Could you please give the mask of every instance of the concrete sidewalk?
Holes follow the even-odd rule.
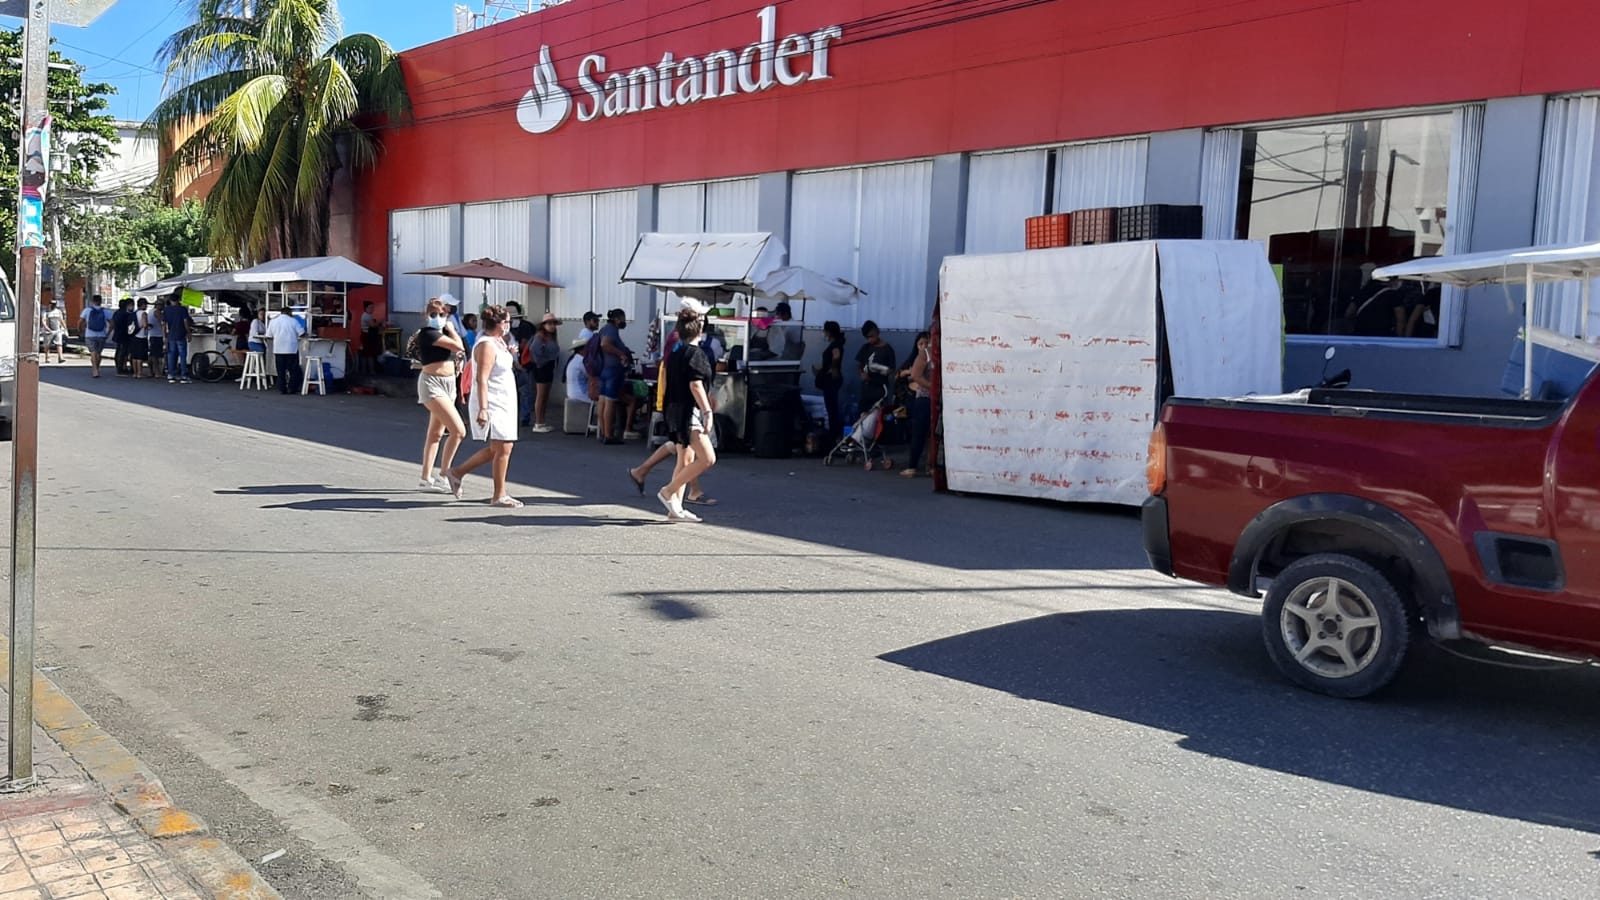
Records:
[[[45,676],[35,673],[34,769],[39,783],[24,791],[0,794],[0,900],[199,900],[210,897],[232,900],[279,900],[279,895],[237,854],[209,834],[203,822],[177,808],[154,774],[93,722]],[[6,752],[7,697],[0,691],[0,752]],[[0,637],[0,659],[9,656],[9,642]]]

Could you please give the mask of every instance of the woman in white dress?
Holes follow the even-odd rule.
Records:
[[[493,494],[490,505],[502,508],[521,508],[524,504],[508,495],[505,488],[508,465],[518,430],[517,424],[518,408],[514,371],[516,361],[506,342],[506,327],[509,317],[505,307],[491,306],[481,311],[477,342],[473,351],[473,373],[469,404],[469,413],[473,439],[489,443],[463,463],[445,471],[452,492],[458,500],[461,496],[464,475],[492,461]]]

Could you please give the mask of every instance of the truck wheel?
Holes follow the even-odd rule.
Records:
[[[1274,579],[1264,603],[1262,624],[1267,653],[1285,676],[1302,687],[1340,698],[1359,698],[1380,690],[1394,678],[1404,661],[1411,642],[1411,617],[1403,598],[1388,578],[1372,566],[1353,557],[1337,554],[1318,554],[1293,562]]]

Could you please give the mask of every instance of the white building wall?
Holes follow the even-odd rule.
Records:
[[[1011,152],[976,154],[970,160],[968,182],[965,253],[980,254],[1019,251],[1025,248],[1024,219],[1043,214],[1046,188],[1046,173],[1050,151],[1045,148]]]
[[[531,257],[530,224],[530,201],[524,199],[465,205],[463,209],[463,260],[472,260],[488,257],[513,268],[528,271]],[[542,292],[533,291],[524,285],[511,282],[490,282],[487,287],[488,302],[501,305],[514,300],[531,310],[543,310],[543,297],[530,305],[531,295]],[[482,281],[464,285],[463,289],[472,295],[465,298],[469,308],[476,308],[484,296]]]
[[[451,291],[454,280],[433,276],[421,276],[404,274],[410,271],[447,265],[460,261],[454,258],[457,243],[452,220],[453,207],[443,206],[419,209],[397,210],[391,214],[390,312],[421,313],[429,298]]]

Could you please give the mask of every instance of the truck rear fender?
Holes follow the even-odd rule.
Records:
[[[1336,494],[1311,494],[1282,500],[1258,514],[1242,532],[1229,563],[1228,590],[1243,596],[1260,597],[1255,583],[1260,575],[1274,573],[1295,559],[1315,552],[1339,552],[1357,556],[1389,574],[1403,591],[1407,585],[1430,634],[1439,639],[1460,638],[1460,621],[1456,598],[1445,564],[1432,542],[1408,519],[1387,506],[1355,496]]]

